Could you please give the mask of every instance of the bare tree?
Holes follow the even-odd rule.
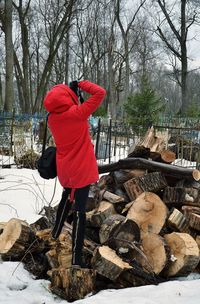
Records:
[[[13,110],[13,101],[14,97],[13,90],[13,51],[12,30],[12,0],[6,0],[5,3],[5,24],[4,22],[5,28],[4,27],[5,33],[5,39],[6,59],[6,75],[5,94],[5,101],[4,110],[10,112]]]
[[[33,112],[39,111],[42,105],[42,101],[45,94],[48,83],[50,78],[53,65],[55,57],[62,42],[71,25],[71,21],[77,5],[77,0],[61,1],[57,0],[56,2],[52,0],[44,3],[45,7],[41,8],[41,14],[43,15],[45,26],[46,35],[48,39],[48,53],[40,79],[33,107]]]
[[[175,3],[179,5],[178,11],[176,11],[180,17],[175,20],[173,19],[172,14],[173,12],[175,14],[174,10],[178,10],[174,2],[172,6],[167,5],[166,0],[156,0],[164,16],[164,19],[157,28],[159,36],[173,55],[181,63],[180,72],[178,67],[174,65],[174,69],[178,75],[176,78],[181,88],[182,103],[181,110],[182,113],[185,113],[188,105],[187,92],[187,87],[188,65],[187,44],[188,34],[189,30],[196,20],[197,16],[197,12],[193,8],[189,13],[189,7],[190,1],[182,0]],[[163,29],[166,22],[168,26],[166,31]]]
[[[132,44],[130,46],[130,42],[129,38],[130,32],[133,28],[134,27],[133,25],[140,10],[143,6],[146,1],[147,0],[144,0],[140,1],[140,3],[138,7],[132,16],[126,27],[124,26],[120,16],[121,6],[121,0],[116,0],[116,5],[115,9],[116,19],[121,31],[123,41],[124,45],[124,55],[123,55],[125,62],[125,81],[124,79],[125,86],[125,90],[124,95],[125,99],[127,98],[129,94],[130,76],[130,67],[129,56]]]
[[[21,70],[20,72],[19,70],[17,75],[20,75],[21,89],[21,95],[23,108],[22,109],[23,112],[30,113],[32,106],[31,107],[30,88],[30,62],[29,45],[30,45],[29,41],[30,41],[28,25],[28,16],[31,0],[28,0],[28,1],[24,7],[23,6],[23,0],[19,0],[19,4],[17,6],[14,1],[13,4],[18,14],[21,32],[21,36],[22,58],[22,70],[20,64],[16,62],[17,58],[15,57],[16,70],[17,69],[21,69]]]

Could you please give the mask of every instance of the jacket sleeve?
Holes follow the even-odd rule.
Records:
[[[101,87],[98,85],[86,80],[79,82],[79,88],[84,91],[92,95],[80,105],[78,106],[73,106],[69,111],[71,115],[83,120],[88,118],[98,107],[103,100],[106,94],[106,90]]]

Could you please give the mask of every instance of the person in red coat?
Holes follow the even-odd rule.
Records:
[[[58,237],[74,200],[73,209],[72,251],[72,266],[83,267],[82,256],[82,251],[84,238],[85,222],[85,207],[89,192],[90,184],[97,182],[99,178],[97,162],[95,156],[94,147],[90,139],[88,118],[98,107],[103,100],[106,94],[105,89],[87,80],[84,80],[79,82],[75,81],[71,83],[70,87],[64,84],[59,84],[53,87],[47,94],[44,100],[44,107],[50,114],[48,118],[48,124],[55,142],[56,148],[56,154],[57,176],[63,188],[63,194],[57,210],[56,220],[55,225],[52,231],[52,235],[54,238]],[[80,103],[78,96],[79,90],[85,91],[91,95],[88,99]]]

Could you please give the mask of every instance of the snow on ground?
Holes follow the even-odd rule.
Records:
[[[52,206],[55,205],[59,202],[61,196],[62,188],[57,180],[58,179],[50,180],[45,180],[40,177],[37,170],[23,169],[0,169],[0,221],[7,221],[12,217],[21,219],[25,220],[29,223],[35,222],[40,216],[38,214],[44,206],[48,206],[53,197]],[[55,191],[55,196],[54,193],[54,188],[56,188]]]
[[[87,304],[156,304],[198,304],[200,297],[200,275],[193,275],[188,276],[187,281],[172,281],[160,284],[157,286],[152,285],[118,290],[104,290],[95,295],[87,297],[82,300],[76,301],[76,303]],[[0,304],[12,304],[16,303],[25,304],[64,304],[68,302],[61,299],[49,292],[48,288],[49,282],[46,280],[34,280],[34,277],[23,268],[23,265],[16,262],[3,262],[0,266]]]
[[[25,220],[29,223],[36,221],[40,217],[38,213],[44,205],[48,205],[52,200],[52,205],[56,205],[60,199],[61,195],[62,189],[58,181],[56,183],[55,196],[54,194],[55,180],[46,181],[41,178],[36,170],[22,169],[0,169],[0,221],[7,221],[13,217]],[[75,302],[77,303],[90,304],[92,303],[99,304],[119,304],[123,303],[130,304],[184,304],[198,304],[200,299],[200,274],[192,274],[186,278],[181,278],[154,286],[154,285],[116,290],[108,290],[102,291],[97,294]],[[16,303],[25,304],[51,304],[56,303],[63,304],[68,302],[60,299],[48,291],[49,280],[35,280],[33,276],[24,269],[22,263],[14,262],[0,262],[0,304],[12,304]]]

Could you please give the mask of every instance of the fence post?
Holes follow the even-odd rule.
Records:
[[[109,165],[111,161],[111,148],[112,134],[112,119],[110,119],[109,130]]]
[[[14,127],[15,113],[15,107],[13,110],[12,116],[11,127],[11,131],[10,146],[10,154],[12,157],[13,153],[12,147],[13,145],[13,137]]]
[[[97,159],[98,156],[99,142],[100,137],[101,125],[101,120],[99,117],[98,124],[97,135],[96,140],[95,151],[95,155]]]

